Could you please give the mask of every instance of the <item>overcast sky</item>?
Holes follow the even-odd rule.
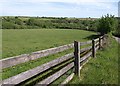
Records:
[[[119,0],[0,0],[0,16],[42,16],[59,17],[85,17],[100,17],[108,13],[113,15],[118,16],[118,4]]]

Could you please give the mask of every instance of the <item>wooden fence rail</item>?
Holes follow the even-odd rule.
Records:
[[[29,70],[21,73],[15,76],[9,78],[3,81],[4,84],[18,84],[36,75],[54,66],[61,63],[62,62],[67,60],[73,57],[74,55],[75,54],[71,53],[66,55],[51,61],[42,65],[35,68]]]
[[[59,52],[63,52],[62,51],[75,47],[74,46],[73,42],[72,44],[69,44],[57,47],[48,49],[35,52],[34,52],[30,54],[25,54],[17,56],[4,59],[0,60],[0,63],[2,63],[2,69],[5,68],[13,66],[19,64],[33,60],[43,57],[50,55],[55,54]]]
[[[95,58],[97,50],[101,48],[103,44],[104,35],[100,37],[96,39],[91,40],[93,41],[82,42],[74,41],[74,43],[58,47],[49,49],[36,52],[34,52],[31,54],[19,55],[21,56],[13,57],[9,58],[0,60],[3,66],[1,67],[5,68],[13,66],[21,63],[31,61],[29,60],[34,60],[38,58],[39,58],[53,54],[64,51],[65,50],[72,48],[74,48],[74,53],[70,53],[44,64],[32,69],[28,70],[17,75],[11,77],[2,81],[2,84],[10,84],[17,85],[24,82],[24,81],[28,80],[37,75],[44,72],[45,71],[49,71],[51,68],[56,67],[60,65],[64,62],[70,61],[72,59],[74,60],[68,64],[64,67],[41,81],[36,85],[41,84],[47,85],[50,84],[60,77],[65,73],[70,70],[74,67],[74,72],[63,81],[60,86],[62,86],[62,84],[66,84],[72,79],[74,75],[77,75],[80,79],[80,69],[82,68],[83,64],[85,64],[91,56]],[[81,50],[81,46],[85,46],[83,45],[88,45],[90,46],[86,48],[82,48]],[[85,55],[81,56],[81,55],[84,51],[85,53]],[[92,45],[89,45],[90,43]]]
[[[61,52],[68,49],[74,48],[74,43],[70,43],[72,44],[69,44],[57,47],[48,49],[35,52],[33,52],[29,54],[24,54],[17,56],[7,58],[0,60],[0,62],[2,65],[2,69],[14,66],[18,64],[19,64],[33,60],[35,60],[39,58],[54,54],[59,53],[57,52]],[[81,42],[81,45],[89,44],[92,42],[90,41],[86,42]]]
[[[69,64],[54,74],[50,76],[44,80],[37,84],[44,84],[45,85],[46,84],[47,85],[51,83],[55,80],[61,76],[66,72],[71,69],[74,65],[74,62],[73,62]]]

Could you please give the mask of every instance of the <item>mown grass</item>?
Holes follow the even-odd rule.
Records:
[[[88,31],[78,30],[69,30],[63,29],[65,30],[61,29],[22,29],[18,30],[18,29],[16,30],[13,29],[9,30],[2,30],[2,39],[3,37],[2,42],[2,49],[3,53],[2,54],[2,58],[5,58],[18,55],[28,53],[30,53],[34,51],[37,51],[50,48],[62,45],[71,43],[75,40],[81,41],[85,41],[89,40],[86,38],[93,35],[96,35],[96,33]]]
[[[75,76],[73,80],[69,83],[70,85],[74,84],[78,85],[83,84],[118,84],[118,44],[113,38],[109,38],[109,40],[107,42],[107,46],[105,46],[105,48],[99,51],[98,50],[96,57],[98,58],[93,58],[83,67],[81,71],[81,75],[80,79]]]

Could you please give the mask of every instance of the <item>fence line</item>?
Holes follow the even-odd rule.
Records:
[[[7,58],[3,59],[0,60],[0,62],[2,65],[2,69],[14,66],[18,64],[24,63],[32,60],[35,60],[39,58],[54,54],[61,52],[65,50],[66,50],[70,49],[74,47],[74,43],[70,43],[72,44],[69,44],[57,47],[48,49],[35,52],[33,52],[29,54],[24,54],[17,56]],[[85,42],[81,42],[81,45],[84,45],[89,44],[93,41],[89,41]]]
[[[41,57],[37,57],[40,56],[45,56],[66,50],[72,48],[74,48],[74,53],[71,53],[58,58],[42,65],[32,69],[28,70],[17,75],[9,78],[2,81],[2,84],[16,84],[14,85],[22,83],[27,80],[30,79],[35,76],[39,74],[44,72],[45,71],[49,71],[52,67],[56,67],[60,65],[64,62],[70,61],[72,59],[74,60],[72,61],[64,67],[55,73],[51,75],[45,79],[44,79],[37,84],[45,84],[47,85],[52,83],[53,82],[65,73],[74,67],[74,73],[73,73],[65,79],[66,80],[62,82],[61,85],[64,84],[65,84],[70,81],[73,77],[75,75],[77,75],[80,79],[80,69],[81,69],[83,65],[85,65],[88,60],[91,56],[95,58],[96,56],[96,51],[102,47],[104,42],[104,36],[102,36],[96,39],[91,40],[93,41],[82,42],[82,43],[77,41],[73,41],[75,42],[71,44],[58,47],[49,49],[36,52],[34,52],[34,54],[36,53],[37,54],[38,52],[39,55],[34,57],[35,56],[32,56],[29,58],[32,59],[32,60],[39,58]],[[15,59],[13,56],[12,60],[5,59],[0,61],[4,63],[2,64],[6,64],[3,62],[8,61],[9,63],[9,60],[12,62],[13,59]],[[86,45],[88,45],[89,44],[93,45],[86,48],[82,48],[81,50],[81,46]],[[41,52],[45,54],[46,55],[41,55],[40,54]],[[9,66],[5,66],[2,68],[6,68]],[[82,55],[85,51],[85,53],[82,57]],[[20,57],[17,57],[16,60],[18,58],[19,60]],[[14,65],[10,65],[9,67],[10,67]],[[26,62],[29,61],[28,59]],[[35,58],[33,59],[32,58],[32,57]],[[15,65],[18,63],[14,64]],[[20,64],[19,62],[18,64]]]
[[[73,62],[69,64],[54,74],[45,79],[39,83],[37,84],[46,84],[47,85],[51,83],[55,80],[61,76],[66,72],[71,69],[74,65],[74,62]]]
[[[62,62],[67,60],[73,57],[74,55],[75,54],[71,53],[66,55],[51,61],[42,65],[35,68],[29,70],[21,73],[17,75],[7,79],[3,81],[5,84],[18,84],[36,75],[42,72],[43,72],[48,69],[56,65],[61,63]]]
[[[4,59],[0,60],[0,63],[2,63],[2,69],[5,68],[13,66],[19,64],[33,60],[43,57],[50,55],[55,54],[59,52],[63,52],[62,51],[75,47],[74,46],[73,42],[72,44],[69,44],[57,47],[48,49],[35,52],[34,52],[30,54],[25,54],[17,56]]]

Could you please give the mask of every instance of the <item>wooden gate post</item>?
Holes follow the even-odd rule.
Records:
[[[75,64],[74,63],[75,69],[75,73],[79,78],[80,76],[80,42],[74,41],[74,52]]]
[[[93,38],[92,43],[92,55],[94,59],[96,56],[95,45],[95,40]]]

